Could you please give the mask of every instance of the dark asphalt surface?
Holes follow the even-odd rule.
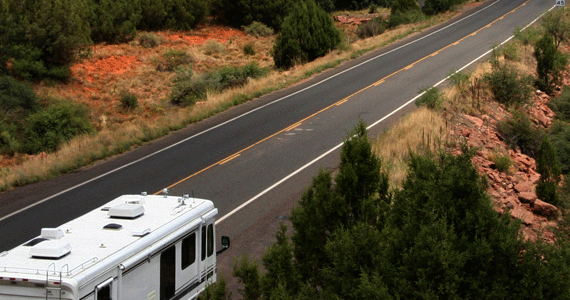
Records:
[[[195,196],[213,200],[220,211],[218,220],[246,201],[255,197],[255,201],[218,224],[218,233],[232,237],[232,248],[219,256],[219,269],[226,274],[230,274],[234,258],[244,253],[259,254],[268,245],[279,222],[283,220],[319,168],[334,169],[338,163],[338,150],[332,152],[295,175],[263,193],[268,188],[341,143],[360,118],[368,124],[373,124],[417,95],[419,90],[433,85],[447,76],[450,71],[461,68],[510,36],[517,27],[523,27],[554,5],[554,1],[534,0],[502,0],[486,2],[477,7],[478,13],[460,21],[465,15],[394,45],[387,47],[346,63],[293,87],[273,93],[232,109],[144,146],[134,151],[100,163],[95,166],[47,181],[20,188],[0,195],[0,218],[47,197],[52,198],[0,221],[0,251],[9,249],[39,235],[41,227],[56,227],[122,194],[158,191],[206,168],[212,167],[170,188],[171,195],[193,192]],[[412,103],[385,121],[370,129],[371,137],[375,136],[405,112],[414,108]],[[239,156],[223,164],[215,164],[239,151]],[[348,101],[311,116],[317,112],[344,99]],[[288,131],[280,131],[302,120],[302,123]],[[268,139],[244,151],[240,151],[268,137]],[[499,19],[517,7],[517,10]],[[381,84],[370,86],[384,79]],[[493,22],[492,26],[483,28]]]

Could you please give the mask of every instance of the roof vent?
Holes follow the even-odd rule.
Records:
[[[139,237],[145,236],[147,234],[151,232],[151,229],[149,228],[144,228],[146,229],[141,229],[133,231],[131,233],[132,236]]]
[[[24,244],[23,246],[30,246],[28,247],[34,246],[42,242],[49,240],[49,239],[39,237],[31,240]]]
[[[123,227],[122,226],[121,224],[114,223],[110,223],[106,225],[102,228],[105,229],[119,230]]]
[[[143,205],[137,204],[133,204],[123,203],[125,204],[120,204],[109,209],[108,216],[114,218],[121,218],[134,219],[142,215],[143,215],[145,210]]]
[[[50,241],[45,241],[34,246],[30,250],[30,255],[35,258],[41,258],[58,259],[70,253],[71,251],[71,246],[68,241],[60,240],[48,240]]]
[[[59,239],[63,237],[64,235],[64,233],[62,229],[58,228],[42,228],[41,231],[41,236],[42,238],[51,239]]]

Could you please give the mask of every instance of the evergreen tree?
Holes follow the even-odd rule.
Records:
[[[543,200],[557,206],[558,204],[557,186],[560,179],[561,170],[556,156],[556,152],[549,138],[545,136],[538,150],[538,154],[536,160],[538,172],[541,176],[536,188],[537,196]]]
[[[561,80],[561,72],[565,67],[568,61],[567,57],[563,55],[560,51],[558,51],[551,35],[546,32],[541,39],[536,43],[534,55],[537,61],[537,67],[538,79],[536,83],[539,88],[549,94],[553,93],[554,85],[559,84]]]
[[[312,61],[319,57],[323,56],[331,50],[335,48],[340,42],[340,35],[333,22],[331,17],[321,8],[315,4],[314,0],[299,1],[292,7],[290,12],[283,22],[281,30],[278,35],[272,51],[272,54],[276,67],[288,69],[297,63]]]
[[[289,9],[297,0],[217,0],[212,3],[212,15],[216,16],[220,22],[224,23],[237,28],[249,25],[254,21],[262,23],[268,26],[276,31],[280,30],[283,20],[287,16]]]

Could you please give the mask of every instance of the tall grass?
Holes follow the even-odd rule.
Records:
[[[409,113],[403,117],[394,125],[382,134],[374,141],[373,146],[374,151],[382,159],[390,177],[390,186],[399,188],[407,173],[407,163],[410,152],[430,152],[435,153],[448,144],[448,130],[446,121],[439,113],[429,109],[425,106]]]

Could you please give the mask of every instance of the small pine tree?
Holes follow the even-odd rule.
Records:
[[[534,55],[537,61],[537,70],[538,78],[536,82],[537,87],[549,94],[552,94],[555,85],[560,83],[561,79],[561,73],[568,61],[567,57],[557,50],[554,40],[550,34],[545,33],[541,39],[536,43]]]
[[[536,160],[538,172],[541,176],[536,188],[537,196],[543,200],[554,205],[558,204],[557,186],[560,179],[561,170],[556,157],[556,152],[549,138],[545,136],[538,150],[538,154]]]
[[[272,55],[276,66],[280,68],[288,69],[297,63],[312,61],[317,58],[323,56],[331,50],[335,48],[340,42],[340,34],[334,25],[330,15],[321,8],[315,4],[314,0],[310,0],[296,3],[291,10],[290,14],[284,20],[281,30],[278,35],[272,51]]]
[[[237,277],[244,287],[244,288],[239,290],[239,292],[243,297],[244,300],[256,300],[260,298],[262,294],[261,281],[261,277],[258,266],[257,262],[255,260],[251,261],[247,254],[244,254],[236,263],[233,268],[233,276]]]

